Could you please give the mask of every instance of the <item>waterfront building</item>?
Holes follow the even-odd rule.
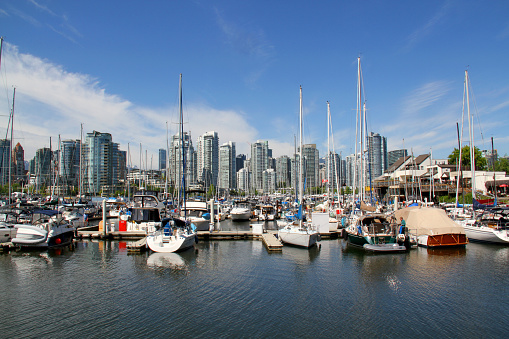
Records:
[[[276,172],[274,169],[270,168],[265,170],[264,170],[262,174],[263,182],[263,192],[267,194],[275,191],[276,189]]]
[[[167,156],[166,152],[167,153],[165,149],[159,149],[158,152],[159,157],[158,160],[158,168],[159,170],[163,170],[166,169]]]
[[[117,190],[122,189],[119,185],[119,144],[112,141],[112,137],[110,133],[103,133],[96,131],[87,134],[83,146],[83,167],[84,171],[83,180],[83,189],[85,193],[96,195],[102,193],[113,194]]]
[[[291,177],[291,160],[289,156],[284,155],[276,159],[277,160],[276,169],[277,187],[290,187],[292,186]]]
[[[249,169],[248,167],[244,167],[237,171],[237,188],[245,192],[248,192],[250,187],[250,176]]]
[[[251,184],[253,189],[258,190],[263,189],[263,171],[269,168],[269,154],[268,141],[263,141],[259,140],[251,145],[251,149],[250,170],[252,178]]]
[[[367,137],[368,153],[368,165],[366,169],[367,183],[382,175],[388,167],[387,139],[379,134],[371,132]]]
[[[246,155],[244,154],[240,154],[236,156],[236,171],[240,171],[239,170],[245,167]]]
[[[7,185],[9,181],[9,172],[11,149],[11,144],[9,139],[0,139],[0,184],[3,185]]]
[[[196,178],[196,156],[190,134],[184,131],[183,138],[183,147],[181,141],[180,134],[173,135],[170,142],[169,155],[169,160],[168,177],[170,186],[178,189],[181,187],[183,162],[183,156],[182,146],[184,150],[186,174],[186,189],[188,189],[190,185],[194,185],[197,183]]]
[[[13,151],[13,173],[12,173],[14,181],[25,181],[25,167],[24,154],[24,150],[20,143],[18,142],[15,147]]]
[[[236,149],[235,142],[231,142],[231,141],[220,146],[219,153],[219,182],[218,187],[225,190],[234,189],[237,187],[237,183],[236,156]]]
[[[62,140],[60,145],[59,160],[59,166],[58,173],[60,177],[60,183],[65,186],[77,186],[79,183],[80,158],[81,146],[80,140]]]
[[[306,189],[311,189],[311,188],[319,186],[319,152],[317,148],[316,149],[316,144],[305,144],[302,151],[304,162],[304,174]]]
[[[395,163],[400,158],[408,156],[408,151],[405,149],[399,149],[397,150],[389,151],[387,154],[387,162],[388,166],[387,169]]]
[[[50,148],[42,148],[37,150],[35,156],[33,160],[33,172],[31,172],[31,176],[33,176],[35,181],[34,182],[38,191],[43,186],[47,186],[51,185],[51,167],[52,153]]]
[[[202,182],[206,188],[212,185],[217,186],[218,175],[219,171],[219,140],[217,132],[211,131],[202,135],[198,138],[197,149],[197,169],[198,181]]]

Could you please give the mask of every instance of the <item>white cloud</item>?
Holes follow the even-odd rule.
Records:
[[[15,135],[25,149],[26,160],[32,158],[38,148],[49,147],[49,136],[53,137],[53,146],[55,150],[59,134],[64,139],[79,139],[80,123],[84,123],[84,133],[95,131],[111,133],[114,141],[120,143],[121,149],[126,150],[129,142],[132,150],[138,148],[141,142],[143,150],[157,157],[157,149],[166,147],[166,121],[170,126],[170,134],[175,132],[175,124],[178,120],[178,107],[151,108],[138,106],[119,96],[108,93],[98,80],[88,75],[69,72],[60,66],[32,55],[20,53],[16,47],[6,43],[3,63],[7,72],[7,83],[16,84]],[[218,132],[221,143],[232,141],[236,142],[239,153],[249,154],[249,143],[256,139],[257,130],[249,125],[244,113],[231,110],[218,110],[202,104],[198,105],[190,103],[185,105],[185,130],[191,130],[193,139],[206,132],[213,130]],[[139,163],[139,151],[130,153],[134,164]],[[10,103],[5,98],[0,98],[0,107],[9,107]],[[174,112],[175,121],[168,121],[169,112]],[[2,127],[7,125],[6,119]]]

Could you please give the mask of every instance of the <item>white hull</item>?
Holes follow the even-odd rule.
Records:
[[[10,226],[4,225],[0,225],[0,243],[9,242],[14,238],[16,237],[16,228]]]
[[[196,232],[183,232],[179,230],[175,235],[165,236],[162,231],[158,231],[152,234],[147,236],[147,245],[152,251],[156,252],[167,253],[171,253],[181,251],[193,247],[196,240]]]
[[[503,244],[509,244],[509,230],[503,229],[499,230],[486,226],[463,225],[464,229],[467,236],[470,240],[484,242]]]
[[[48,231],[40,227],[29,225],[16,225],[17,230],[16,237],[11,240],[12,244],[22,247],[28,247],[47,248],[67,245],[71,243],[74,237],[74,233],[75,229],[69,224],[54,226]]]
[[[297,225],[291,225],[281,229],[278,232],[278,236],[280,240],[284,243],[296,246],[308,248],[314,246],[318,240],[319,235],[317,231],[301,228]]]
[[[251,211],[248,209],[243,209],[245,208],[240,209],[238,208],[234,208],[230,213],[231,219],[234,220],[249,220],[251,216]]]

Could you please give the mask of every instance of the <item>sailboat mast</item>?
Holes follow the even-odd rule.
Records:
[[[10,121],[11,119],[11,134],[10,138],[9,157],[9,205],[11,202],[12,185],[11,181],[12,173],[11,174],[12,168],[12,152],[13,132],[13,122],[14,118],[15,98],[15,93],[16,89],[14,86],[13,96],[13,100],[11,116]]]
[[[469,85],[468,70],[466,70],[465,73],[466,98],[467,102],[467,113],[469,125],[470,152],[471,168],[471,178],[472,198],[475,199],[475,159],[474,155],[475,155],[474,137],[473,122],[473,118],[470,113],[469,94]]]
[[[300,177],[299,184],[299,203],[302,204],[303,202],[303,178],[304,180],[303,171],[303,136],[302,119],[303,113],[302,86],[300,86],[300,103],[299,124],[299,141],[300,145],[299,152],[299,179]]]
[[[330,142],[330,104],[328,100],[327,103],[327,121],[328,129],[327,127],[328,133],[328,139],[327,160],[327,183],[326,181],[327,189],[328,210],[330,210],[330,171],[331,163]]]
[[[180,125],[180,130],[182,158],[182,199],[183,203],[182,207],[184,208],[184,218],[187,218],[187,212],[185,207],[186,205],[186,181],[185,177],[186,165],[185,157],[184,140],[183,114],[182,99],[182,74],[181,72],[179,83],[179,103]]]
[[[360,57],[358,57],[358,70],[357,93],[356,124],[355,131],[356,135],[355,140],[355,149],[353,181],[353,210],[355,209],[356,191],[357,186],[358,158],[359,154],[358,153],[358,145],[360,117],[361,105],[361,85],[360,80],[361,82],[360,69]]]

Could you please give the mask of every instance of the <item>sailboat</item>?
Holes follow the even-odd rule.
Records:
[[[182,251],[192,247],[196,241],[196,228],[187,217],[184,207],[184,217],[175,216],[171,218],[166,218],[162,220],[160,228],[154,232],[148,235],[146,239],[147,245],[152,251],[168,253]],[[186,206],[186,167],[184,142],[183,123],[182,94],[182,75],[180,73],[179,88],[180,137],[182,156],[182,178],[181,193],[182,191],[180,206]]]
[[[309,248],[316,245],[317,241],[319,241],[319,234],[316,230],[312,228],[311,224],[303,222],[302,208],[303,202],[303,144],[302,117],[303,113],[302,98],[302,87],[300,87],[300,112],[299,116],[300,138],[299,161],[299,211],[297,220],[288,223],[282,228],[278,230],[278,238],[284,243],[291,245],[307,248]]]
[[[465,70],[465,93],[464,98],[466,101],[467,114],[469,121],[470,154],[471,166],[471,184],[473,204],[472,218],[461,220],[457,220],[463,227],[468,238],[473,241],[505,244],[509,244],[509,228],[506,222],[503,221],[505,218],[499,216],[498,219],[494,217],[488,218],[482,217],[485,215],[497,215],[497,208],[493,209],[493,213],[489,213],[483,214],[477,221],[476,216],[476,209],[487,209],[494,206],[486,206],[479,203],[476,199],[475,192],[475,149],[474,144],[473,121],[470,114],[469,91],[469,83],[468,70]],[[459,159],[461,159],[461,147],[460,150],[460,155]],[[496,198],[494,204],[496,207]]]

